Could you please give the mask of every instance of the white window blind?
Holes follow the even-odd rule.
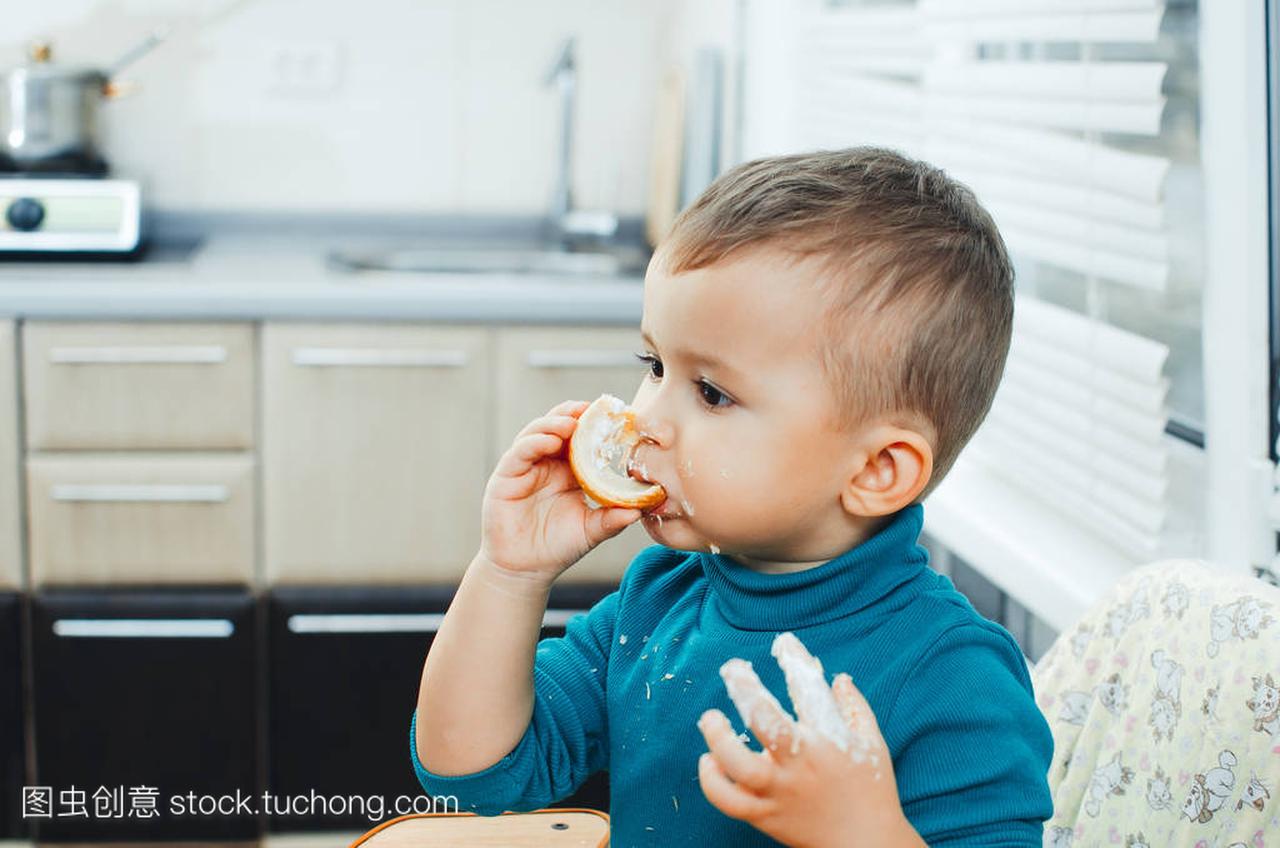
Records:
[[[1169,350],[1163,345],[1034,299],[1020,297],[1015,310],[1015,330],[1006,373],[987,421],[968,449],[972,456],[1016,483],[1026,486],[1060,512],[1106,538],[1137,561],[1152,559],[1160,553],[1160,537],[1167,521],[1168,459],[1165,438],[1167,381],[1162,372]]]
[[[1097,293],[1102,285],[1160,296],[1170,285],[1171,247],[1165,196],[1171,162],[1167,157],[1110,143],[1115,137],[1154,138],[1162,132],[1167,66],[1154,48],[1166,6],[1156,0],[922,0],[887,7],[809,2],[781,36],[776,29],[789,16],[767,11],[768,0],[756,6],[777,38],[790,38],[790,49],[761,50],[766,65],[755,72],[790,80],[792,102],[776,110],[790,119],[791,131],[754,147],[744,138],[747,155],[869,144],[888,146],[938,165],[972,188],[995,219],[1020,269],[1053,268],[1080,278],[1082,309],[1063,308],[1019,289],[1011,358],[989,417],[956,466],[956,478],[1002,482],[1059,526],[1058,538],[1089,537],[1089,555],[1119,569],[1169,553],[1189,554],[1184,533],[1171,532],[1167,343],[1109,324]],[[1099,45],[1124,45],[1131,58],[1103,60],[1094,55]],[[947,500],[949,480],[933,496],[945,511],[965,499]],[[770,108],[747,92],[747,108]],[[967,503],[962,507],[979,512],[985,504]],[[1009,546],[1029,550],[1030,539]]]

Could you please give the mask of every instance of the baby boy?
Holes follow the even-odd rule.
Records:
[[[918,546],[925,496],[940,482],[987,413],[1009,350],[1014,273],[995,225],[970,192],[935,168],[882,149],[857,148],[749,161],[722,176],[682,215],[655,254],[645,278],[641,358],[649,368],[632,403],[641,434],[632,476],[664,486],[667,500],[651,510],[587,507],[564,455],[585,402],[564,402],[522,429],[489,479],[482,508],[482,540],[428,653],[410,735],[415,772],[428,794],[458,796],[463,809],[485,814],[540,808],[569,795],[595,771],[609,770],[613,845],[1038,846],[1052,805],[1045,777],[1053,742],[1036,706],[1022,653],[1006,631],[978,615]],[[594,547],[638,520],[656,543],[634,558],[617,591],[568,623],[563,638],[537,640],[551,582]]]

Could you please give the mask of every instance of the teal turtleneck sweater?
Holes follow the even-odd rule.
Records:
[[[729,657],[745,657],[786,709],[791,709],[782,674],[769,652],[775,634],[791,630],[822,663],[829,679],[845,670],[870,702],[890,750],[904,813],[929,846],[1041,847],[1043,821],[1053,813],[1046,777],[1052,753],[1051,734],[1033,699],[1027,667],[1015,641],[1005,630],[981,617],[944,577],[927,568],[928,553],[916,543],[924,519],[921,505],[901,510],[880,532],[834,560],[804,571],[776,575],[753,572],[728,557],[652,546],[636,556],[616,591],[568,623],[565,636],[539,642],[534,669],[536,700],[530,726],[512,752],[486,770],[458,777],[429,773],[417,758],[412,719],[409,741],[413,765],[423,789],[432,796],[457,796],[461,809],[485,814],[538,809],[567,796],[599,769],[610,771],[612,846],[750,846],[778,844],[745,823],[726,817],[707,802],[698,785],[696,762],[707,747],[695,723],[705,709],[717,707],[743,728],[717,671]]]

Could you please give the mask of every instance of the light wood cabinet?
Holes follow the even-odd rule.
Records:
[[[263,476],[265,576],[270,583],[337,583],[452,582],[458,580],[478,548],[481,498],[488,471],[487,452],[492,439],[489,409],[492,373],[488,330],[455,326],[267,324],[262,329]]]
[[[64,454],[31,456],[27,461],[31,575],[33,586],[56,584],[145,584],[248,583],[252,579],[254,556],[254,462],[246,455]]]
[[[22,581],[21,555],[20,458],[18,439],[19,408],[18,403],[15,328],[13,321],[0,321],[0,504],[7,505],[0,513],[0,588],[20,588]]]
[[[119,450],[244,449],[253,446],[253,328],[251,324],[26,322],[22,330],[27,443],[31,450]]]
[[[280,584],[452,583],[459,578],[478,547],[483,487],[498,459],[526,423],[566,399],[590,400],[607,391],[630,400],[645,371],[634,355],[642,346],[636,328],[547,327],[353,323],[182,324],[29,322],[17,333],[13,322],[0,322],[0,498],[19,503],[21,459],[16,354],[22,345],[27,414],[29,549],[33,584],[245,582]],[[616,581],[637,552],[652,542],[638,524],[598,547],[562,577],[563,583]],[[20,509],[0,514],[0,586],[22,584]]]
[[[644,348],[637,328],[547,327],[543,328],[509,327],[498,330],[495,411],[497,426],[493,448],[493,462],[505,452],[522,426],[564,400],[592,400],[606,391],[630,402],[646,370],[635,354]],[[638,523],[600,545],[558,578],[563,582],[618,581],[635,554],[653,542]]]

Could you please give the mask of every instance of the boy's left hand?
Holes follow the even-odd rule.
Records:
[[[747,660],[729,659],[720,671],[737,711],[765,748],[758,753],[747,748],[722,711],[706,711],[697,723],[711,749],[699,759],[699,781],[708,801],[723,813],[744,821],[785,844],[799,848],[856,844],[860,848],[925,845],[902,813],[889,753],[870,707],[847,674],[838,674],[828,688],[821,665],[792,633],[779,634],[771,649],[785,675],[789,695],[798,715],[794,720],[760,681]]]

